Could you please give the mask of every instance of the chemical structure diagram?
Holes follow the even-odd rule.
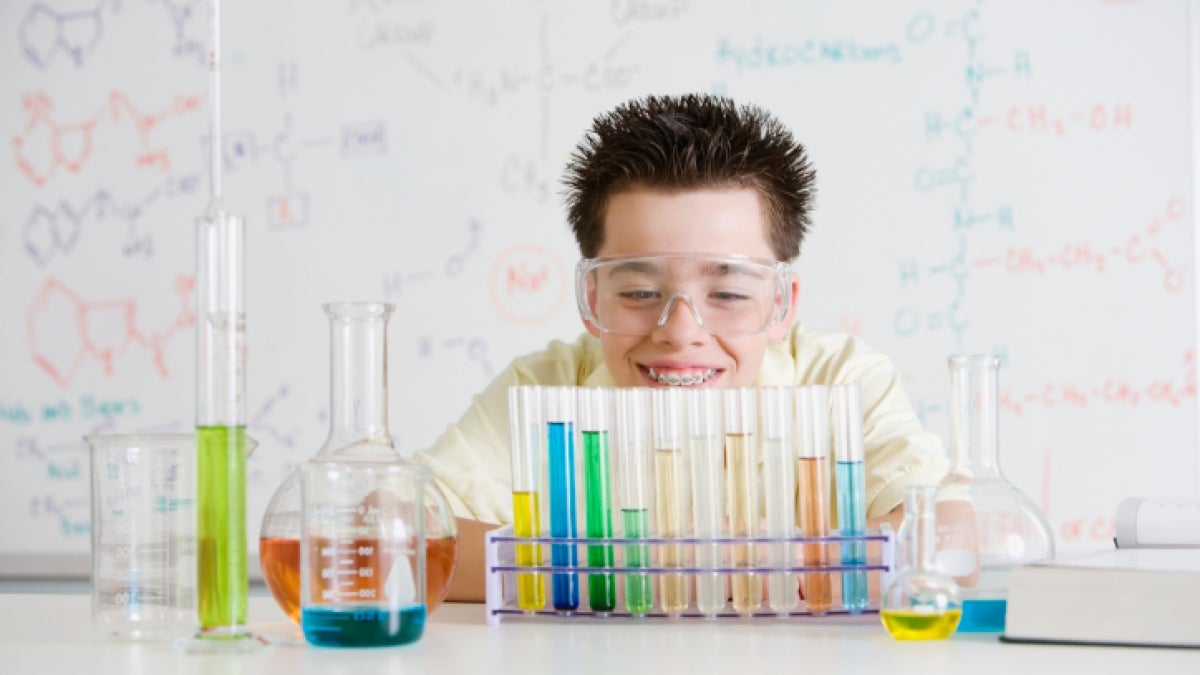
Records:
[[[148,352],[156,369],[163,378],[170,376],[164,352],[174,338],[194,326],[195,318],[192,309],[194,277],[177,277],[172,290],[179,298],[179,313],[160,329],[147,332],[138,326],[138,302],[133,299],[87,301],[76,291],[57,279],[49,276],[32,299],[26,314],[26,325],[30,355],[35,365],[61,387],[67,388],[88,359],[98,361],[104,373],[112,376],[118,359],[134,348]]]
[[[450,279],[458,276],[463,270],[466,262],[478,247],[483,227],[478,220],[473,219],[467,222],[468,241],[463,248],[446,257],[442,263],[440,271],[435,267],[423,267],[415,270],[407,269],[396,269],[382,277],[382,288],[385,299],[397,300],[402,298],[410,286],[436,280],[440,277]]]
[[[87,59],[98,46],[104,34],[106,9],[110,19],[120,15],[121,0],[97,0],[93,7],[71,11],[58,11],[42,1],[31,4],[17,24],[16,30],[22,56],[32,65],[41,70],[49,69],[61,53],[77,68],[84,66]],[[203,0],[150,0],[165,10],[173,26],[175,40],[172,50],[175,56],[193,59],[202,65],[206,58],[206,47],[203,39],[191,36],[202,32],[203,26],[194,25],[203,21],[204,9]]]
[[[92,229],[107,225],[123,226],[126,234],[120,251],[126,257],[140,256],[149,257],[154,255],[154,236],[144,231],[142,223],[146,211],[159,202],[196,193],[201,185],[201,176],[195,172],[168,177],[139,200],[128,202],[118,201],[109,190],[100,189],[77,206],[64,198],[51,205],[35,205],[21,226],[21,239],[24,252],[38,267],[46,267],[54,258],[71,254],[86,227]]]
[[[133,160],[138,166],[167,173],[173,165],[166,147],[156,147],[152,142],[153,132],[168,120],[198,112],[206,99],[203,95],[176,95],[169,105],[157,112],[147,113],[136,107],[125,93],[113,90],[93,115],[81,121],[63,124],[54,117],[54,101],[43,91],[23,96],[22,106],[28,117],[24,125],[12,141],[13,153],[18,168],[36,187],[44,186],[60,169],[77,174],[92,157],[96,128],[102,124],[131,124],[138,134],[138,146],[133,153]]]

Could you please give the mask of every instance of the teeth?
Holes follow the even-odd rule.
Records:
[[[690,375],[682,375],[675,373],[659,374],[652,368],[648,368],[647,370],[650,377],[660,383],[670,386],[693,386],[704,382],[713,377],[716,373],[716,369],[708,369],[702,372],[694,373]]]

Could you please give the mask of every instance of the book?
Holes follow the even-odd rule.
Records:
[[[1022,566],[1013,569],[1010,581],[1005,632],[1001,639],[1010,642],[1036,642],[1200,648],[1200,549],[1138,549],[1108,550],[1071,559]]]

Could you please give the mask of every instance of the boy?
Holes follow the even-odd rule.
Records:
[[[449,599],[481,600],[483,585],[483,533],[495,523],[511,522],[511,492],[506,391],[512,385],[693,387],[862,383],[868,515],[874,528],[885,520],[898,527],[905,486],[937,483],[947,468],[938,437],[922,430],[890,361],[853,336],[807,334],[794,320],[799,281],[788,262],[797,257],[809,220],[815,177],[803,148],[779,122],[763,110],[705,94],[636,99],[600,116],[570,159],[564,180],[570,221],[582,255],[577,281],[580,312],[587,332],[572,344],[553,342],[543,351],[515,359],[474,401],[461,420],[416,459],[434,471],[459,520],[459,558]]]

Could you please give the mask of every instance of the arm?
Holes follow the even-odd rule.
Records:
[[[483,602],[485,598],[485,536],[487,532],[499,526],[465,518],[457,518],[458,537],[457,558],[446,601],[455,602]]]

